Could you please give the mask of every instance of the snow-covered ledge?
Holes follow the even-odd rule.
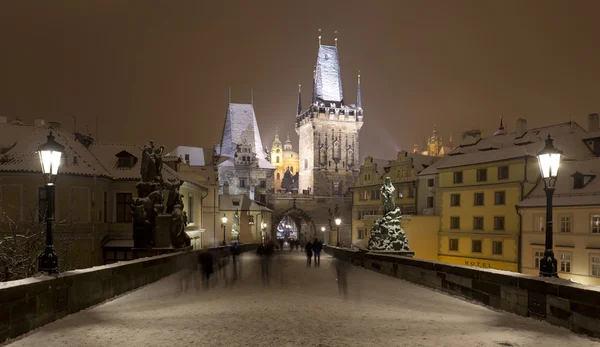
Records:
[[[175,273],[197,262],[200,249],[191,251],[174,253],[139,259],[61,273],[56,276],[40,276],[14,281],[0,283],[0,343],[10,338],[14,338],[67,315],[101,303],[114,297],[148,284]],[[228,256],[230,252],[228,247],[217,247],[206,250],[213,253],[216,260]],[[242,244],[242,252],[256,250],[257,244]]]
[[[574,332],[600,338],[600,287],[578,284],[567,280],[554,278],[542,278],[513,272],[491,269],[485,269],[417,259],[399,256],[379,254],[334,247],[325,247],[325,251],[334,256],[365,268],[427,287],[481,303],[495,309],[507,311],[520,315],[545,320],[552,324],[568,328]]]

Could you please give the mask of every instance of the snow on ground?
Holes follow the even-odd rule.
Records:
[[[207,291],[191,289],[184,293],[179,290],[181,274],[177,274],[104,304],[64,318],[39,329],[7,345],[11,347],[30,346],[82,346],[86,347],[105,346],[314,346],[480,346],[600,346],[600,342],[541,321],[497,311],[397,279],[352,266],[348,274],[348,299],[344,300],[338,293],[333,259],[324,253],[320,268],[305,268],[303,253],[285,251],[274,259],[274,275],[268,288],[262,285],[259,273],[258,258],[253,254],[244,255],[241,268],[242,279],[235,285],[228,287],[222,277],[215,287]]]

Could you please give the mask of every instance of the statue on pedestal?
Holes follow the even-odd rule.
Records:
[[[389,177],[385,177],[385,182],[380,189],[383,213],[383,217],[376,220],[371,230],[371,234],[369,238],[368,249],[378,251],[409,251],[408,241],[405,233],[402,228],[402,217],[400,209],[395,206],[394,197],[395,189]]]

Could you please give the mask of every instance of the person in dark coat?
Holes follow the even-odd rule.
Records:
[[[320,265],[320,255],[322,248],[322,242],[316,238],[315,237],[314,242],[312,248],[313,249],[314,257],[314,263],[315,267],[319,267]]]
[[[214,261],[213,254],[208,251],[202,251],[199,256],[199,262],[201,267],[202,275],[202,282],[204,290],[209,288],[210,278],[214,271]]]
[[[311,265],[311,261],[313,253],[312,247],[312,243],[309,241],[310,242],[306,243],[305,250],[307,258],[307,267],[310,267]]]

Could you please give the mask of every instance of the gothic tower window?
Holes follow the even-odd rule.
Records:
[[[280,158],[278,155],[276,158],[276,163],[280,163]]]
[[[334,159],[338,159],[338,161],[341,157],[341,146],[339,141],[335,141],[334,144]]]
[[[351,167],[353,166],[354,160],[354,155],[353,150],[349,150],[348,153],[348,166]]]
[[[326,152],[325,148],[321,148],[320,153],[320,160],[319,164],[321,165],[325,165],[326,161],[327,163],[326,156]]]

